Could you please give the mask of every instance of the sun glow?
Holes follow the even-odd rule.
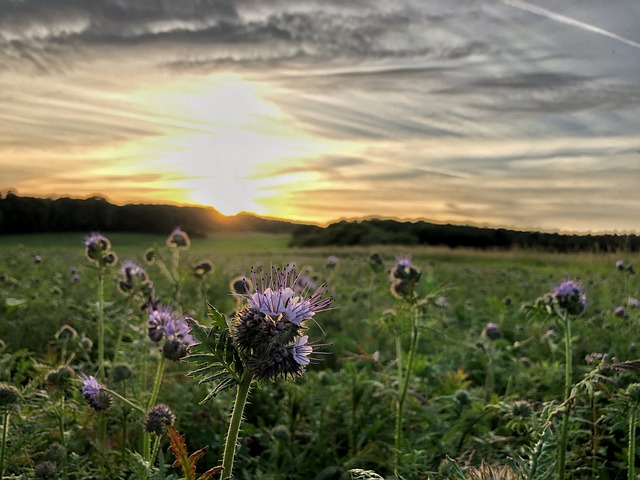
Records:
[[[292,127],[292,121],[267,98],[268,89],[267,85],[247,81],[235,75],[224,75],[213,78],[211,82],[158,88],[141,94],[145,102],[158,105],[158,111],[169,125],[170,135],[150,146],[154,152],[147,152],[148,167],[172,176],[173,187],[182,192],[182,202],[210,205],[227,216],[243,211],[264,215],[278,216],[279,212],[273,210],[264,199],[279,195],[279,190],[284,188],[291,179],[263,174],[282,161],[321,154],[327,147],[326,143],[308,136]],[[296,175],[301,182],[306,178],[304,172]]]

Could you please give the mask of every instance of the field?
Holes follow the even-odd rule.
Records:
[[[237,390],[250,389],[234,458],[226,448],[226,461],[233,460],[233,474],[238,479],[636,478],[635,417],[640,403],[636,255],[480,251],[405,246],[348,249],[288,249],[286,235],[228,234],[167,246],[165,235],[105,234],[111,247],[88,252],[85,241],[89,233],[0,236],[0,478],[120,479],[217,478]],[[324,282],[332,303],[307,317],[292,337],[307,334],[314,351],[307,367],[299,362],[267,368],[257,363],[263,353],[234,312],[245,308],[248,298],[231,294],[230,280],[295,263],[299,283],[313,282],[298,295],[307,298]],[[163,340],[154,339],[149,317],[170,308],[176,321],[191,317],[200,325],[189,333],[198,344],[177,356],[188,334],[165,326]],[[148,410],[161,403],[159,426]]]

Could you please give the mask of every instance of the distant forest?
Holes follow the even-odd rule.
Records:
[[[572,235],[465,226],[435,224],[422,221],[408,222],[375,219],[358,221],[341,221],[325,227],[298,224],[243,214],[227,217],[210,207],[199,207],[143,204],[115,205],[100,197],[85,199],[73,199],[69,198],[49,199],[19,196],[11,192],[0,198],[0,234],[80,231],[166,233],[179,226],[195,237],[218,231],[242,231],[284,233],[291,234],[290,247],[305,247],[397,244],[408,245],[425,245],[487,249],[531,248],[559,252],[586,251],[640,251],[640,237],[636,235]]]
[[[595,252],[636,251],[640,250],[640,238],[636,235],[569,235],[565,234],[519,231],[468,226],[444,225],[430,223],[422,221],[412,222],[402,222],[391,220],[372,219],[360,221],[342,221],[323,228],[315,226],[303,225],[296,227],[292,234],[291,246],[310,247],[333,245],[369,245],[392,244],[445,246],[453,248],[462,247],[484,249],[510,249],[514,248],[535,249],[562,252],[575,252],[590,251]]]
[[[93,231],[163,233],[168,233],[178,226],[193,236],[201,236],[214,231],[252,231],[282,233],[290,233],[294,227],[293,223],[265,219],[246,214],[227,217],[210,207],[201,207],[141,204],[115,205],[100,197],[93,197],[86,199],[73,199],[69,198],[47,199],[19,196],[10,192],[4,197],[0,196],[0,233],[5,234],[51,232]]]

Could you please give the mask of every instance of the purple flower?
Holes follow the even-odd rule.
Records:
[[[331,255],[327,257],[325,264],[326,268],[330,268],[328,269],[334,268],[338,265],[339,261],[339,257],[332,255]]]
[[[180,227],[176,227],[167,238],[166,243],[170,248],[175,248],[179,249],[184,250],[188,249],[190,245],[190,239],[186,232],[183,231]]]
[[[616,306],[613,311],[615,316],[618,317],[625,317],[625,308],[622,306]]]
[[[112,397],[107,391],[103,390],[103,387],[94,376],[88,376],[83,373],[80,374],[83,384],[81,390],[84,398],[88,405],[94,410],[98,412],[106,410],[112,405]]]
[[[487,323],[482,332],[483,335],[490,340],[496,340],[500,338],[501,337],[501,333],[499,327],[496,323],[492,322],[488,322],[490,323]]]
[[[300,365],[307,366],[310,362],[309,355],[313,352],[313,348],[308,344],[308,335],[298,337],[294,340],[294,344],[292,348],[292,352],[294,360]]]
[[[412,297],[415,286],[421,277],[421,273],[419,269],[413,265],[408,257],[398,257],[396,263],[391,269],[390,274],[391,284],[390,289],[392,294],[398,298],[403,299]]]
[[[173,310],[169,307],[164,307],[158,304],[157,308],[150,308],[147,323],[148,335],[151,340],[157,343],[162,340],[165,326],[173,319]]]
[[[586,309],[586,296],[582,287],[578,284],[571,280],[567,279],[556,286],[551,295],[552,299],[560,310],[573,315],[579,315]]]
[[[317,289],[307,299],[302,295],[296,294],[295,287],[300,277],[293,272],[289,273],[287,269],[283,271],[272,269],[268,278],[261,278],[259,285],[254,271],[251,276],[255,286],[256,292],[252,294],[248,292],[246,297],[250,308],[255,310],[274,319],[279,319],[301,326],[302,322],[310,319],[318,312],[327,310],[332,298],[322,298],[326,291],[327,286],[323,285]]]
[[[634,298],[629,298],[628,303],[629,307],[632,308],[638,308],[638,307],[640,303],[639,303],[638,299]]]
[[[85,255],[89,261],[100,264],[114,264],[108,259],[104,260],[109,254],[111,243],[107,238],[100,234],[96,233],[92,233],[86,237],[84,242],[85,246]]]
[[[615,263],[615,267],[619,270],[624,270],[624,261],[622,260],[617,260]]]

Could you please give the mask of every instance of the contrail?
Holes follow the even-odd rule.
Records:
[[[602,35],[618,41],[630,46],[640,48],[640,43],[626,38],[609,31],[587,23],[576,20],[540,7],[528,4],[519,0],[501,0],[506,4],[555,21],[562,23],[587,31]]]

